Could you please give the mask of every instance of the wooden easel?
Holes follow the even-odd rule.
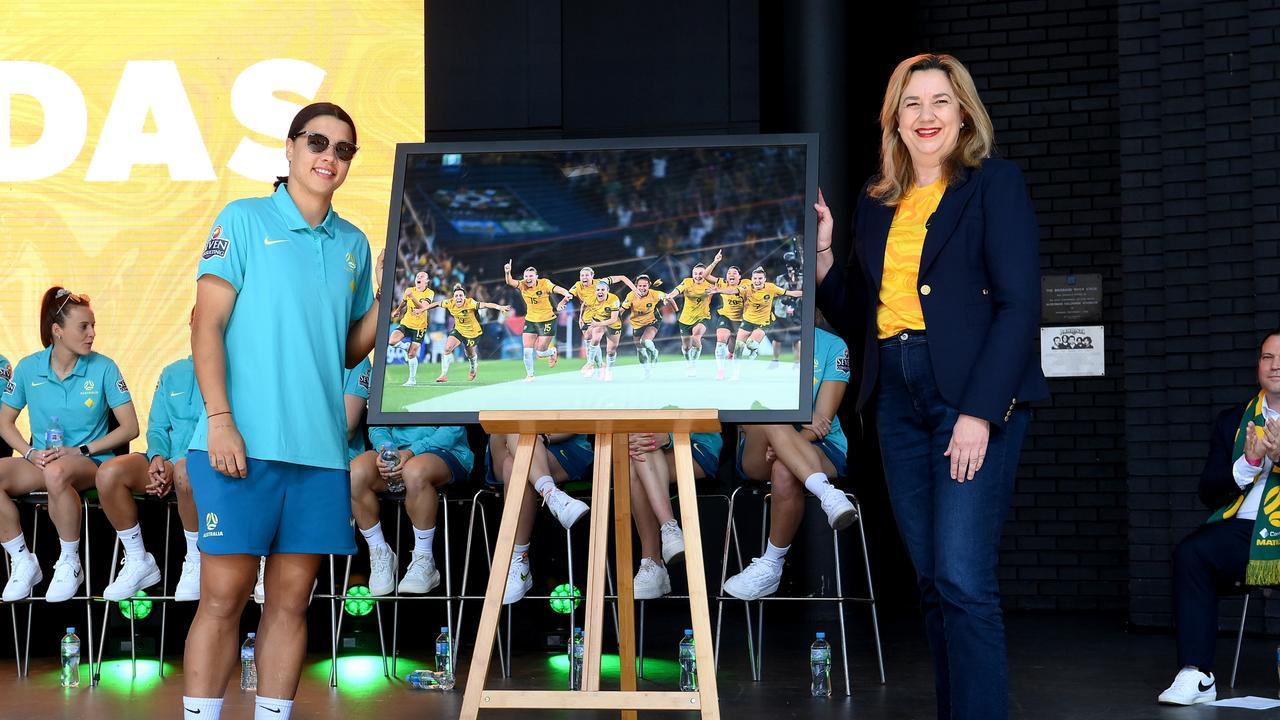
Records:
[[[636,720],[636,710],[699,711],[709,720],[720,718],[691,448],[690,432],[719,432],[718,412],[711,410],[595,411],[481,412],[480,423],[489,434],[520,434],[499,531],[460,715],[463,720],[473,720],[481,709],[618,709],[624,720]],[[485,688],[513,546],[524,484],[528,483],[533,451],[538,433],[595,434],[595,446],[584,632],[586,641],[583,663],[581,691],[489,690]],[[636,690],[635,614],[632,581],[631,521],[628,434],[634,432],[673,433],[678,498],[685,539],[685,559],[698,672],[698,692],[641,692]],[[620,644],[620,691],[601,691],[600,676],[611,472],[614,483],[614,514]]]

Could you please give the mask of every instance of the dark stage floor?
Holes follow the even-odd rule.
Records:
[[[1210,708],[1163,708],[1154,699],[1173,678],[1173,639],[1168,635],[1125,634],[1120,618],[1032,616],[1011,616],[1012,717],[1031,719],[1129,719],[1280,718],[1280,713]],[[868,638],[859,624],[851,625],[853,696],[819,700],[808,697],[804,636],[783,634],[781,625],[771,625],[765,682],[752,683],[740,641],[726,638],[720,681],[722,715],[733,720],[800,718],[819,720],[829,717],[879,719],[932,718],[933,701],[931,669],[921,630],[913,620],[885,621],[887,685],[879,686]],[[85,719],[178,717],[181,689],[181,661],[171,663],[166,679],[157,678],[155,661],[140,664],[140,677],[131,680],[128,659],[108,664],[100,687],[63,690],[57,686],[56,663],[51,659],[33,659],[30,678],[16,679],[11,660],[0,676],[0,718],[80,718]],[[435,693],[411,690],[403,681],[386,680],[376,655],[340,659],[340,689],[328,688],[329,657],[310,657],[293,717],[317,719],[385,720],[457,717],[463,690]],[[1246,639],[1237,692],[1226,691],[1233,642],[1225,638],[1219,643],[1220,696],[1255,695],[1276,697],[1278,679],[1273,667],[1276,641]],[[492,686],[512,688],[555,688],[564,685],[565,665],[549,655],[526,652],[515,656],[515,678],[490,682]],[[674,686],[673,637],[670,649],[648,666],[652,680],[641,685],[655,690]],[[223,717],[238,720],[252,717],[251,696],[230,690]],[[420,664],[404,657],[398,666],[401,676]],[[582,714],[574,717],[617,717],[612,713]],[[832,673],[835,686],[844,690],[838,671]],[[664,651],[651,638],[649,652]]]

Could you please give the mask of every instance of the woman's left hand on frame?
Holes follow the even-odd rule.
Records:
[[[988,444],[990,422],[984,419],[960,413],[953,428],[952,436],[944,456],[950,458],[951,463],[950,472],[951,478],[960,482],[971,481],[983,464]]]

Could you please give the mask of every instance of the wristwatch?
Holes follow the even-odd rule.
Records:
[[[89,447],[87,444],[83,444],[79,447],[79,451],[81,455],[87,457],[91,455]]]

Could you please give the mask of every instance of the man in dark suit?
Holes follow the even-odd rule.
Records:
[[[1237,406],[1221,412],[1216,420],[1199,486],[1200,499],[1208,508],[1222,510],[1178,544],[1174,556],[1174,598],[1179,670],[1172,684],[1157,698],[1161,704],[1190,705],[1216,700],[1216,682],[1212,670],[1217,629],[1219,595],[1239,591],[1245,582],[1254,535],[1264,533],[1264,540],[1280,537],[1280,516],[1267,505],[1262,522],[1258,522],[1259,507],[1272,465],[1280,459],[1280,329],[1262,339],[1256,368],[1260,392],[1245,406]],[[1244,436],[1238,447],[1238,432]]]

